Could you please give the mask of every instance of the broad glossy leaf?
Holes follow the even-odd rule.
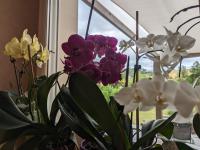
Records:
[[[152,125],[154,122],[154,120],[153,120],[151,121],[150,121],[142,125],[141,133],[142,131],[142,136],[146,134],[148,131],[152,129]],[[153,144],[154,138],[155,135],[153,135],[150,137],[142,143],[141,147],[144,148],[149,146]]]
[[[198,137],[200,138],[200,114],[198,113],[197,112],[194,116],[193,121],[193,127]]]
[[[20,148],[19,146],[17,150],[39,150],[39,145],[41,141],[42,137],[40,136],[34,136],[32,137],[26,141],[21,145],[20,144]]]
[[[44,121],[47,123],[51,122],[49,120],[47,109],[47,106],[48,96],[51,89],[56,80],[58,79],[60,72],[53,74],[44,81],[41,84],[38,89],[37,96],[38,106],[43,116]]]
[[[40,86],[43,82],[44,81],[49,77],[43,75],[43,76],[38,77],[35,82],[37,82],[35,84],[37,85],[35,86]]]
[[[150,130],[145,134],[133,145],[133,149],[139,149],[139,148],[142,144],[144,142],[150,138],[157,133],[158,133],[167,125],[174,119],[177,113],[175,113],[172,115],[167,119],[163,121]]]
[[[10,140],[12,141],[7,141],[0,149],[3,150],[14,150],[15,146],[15,142],[17,141],[13,140]]]
[[[69,97],[65,95],[65,97],[63,97],[62,92],[60,93],[59,104],[60,108],[62,112],[62,113],[66,119],[68,124],[80,137],[91,140],[92,141],[97,143],[102,149],[106,149],[105,146],[105,142],[102,137],[98,137],[100,136],[98,132],[93,128],[91,124],[87,123],[87,124],[85,123],[86,121],[84,117],[83,118],[84,112],[81,113],[83,114],[78,114],[80,113],[76,110],[80,108],[75,108],[75,111],[74,108],[75,106],[70,107],[70,105],[69,105],[65,102]],[[80,119],[78,118],[82,116],[82,119]],[[73,100],[72,99],[68,99],[71,100],[73,103]]]
[[[172,137],[174,126],[172,122],[171,122],[167,124],[163,129],[159,131],[159,133],[168,139],[170,139]],[[153,125],[152,123],[152,128],[159,124],[159,123],[163,122],[163,119],[158,120],[154,121]]]
[[[142,136],[146,134],[146,133],[157,125],[163,122],[165,120],[161,119],[159,120],[157,120],[153,121],[155,120],[150,121],[147,123],[142,125]],[[158,132],[159,133],[165,137],[169,139],[170,139],[173,133],[173,130],[174,126],[172,122],[171,122],[167,124],[163,129]],[[145,140],[145,142],[143,142],[142,146],[143,148],[148,146],[152,145],[154,140],[155,134],[154,135],[152,134],[151,138],[150,136],[148,140]]]
[[[195,150],[184,143],[180,142],[175,142],[177,146],[179,149],[180,150]]]
[[[71,95],[73,96],[76,101],[77,104],[88,114],[101,126],[103,130],[104,130],[111,136],[113,143],[114,148],[117,150],[122,150],[129,149],[130,145],[128,141],[128,138],[123,129],[121,129],[119,125],[116,121],[102,93],[95,83],[94,81],[83,75],[78,73],[75,73],[71,75],[69,82],[69,87]]]
[[[26,130],[28,130],[30,134],[30,129],[33,127],[29,126],[26,126],[24,127],[18,128],[7,130],[0,130],[0,144],[5,142],[8,141],[14,140],[18,138],[18,137],[22,135],[27,135],[24,133],[28,131]]]
[[[59,108],[57,96],[56,97],[53,102],[51,107],[50,114],[50,120],[52,125],[55,125],[55,122],[57,114],[59,110]]]
[[[0,121],[1,119],[0,125],[0,129],[6,130],[13,129],[26,126],[30,124],[26,122],[24,122],[22,121],[17,118],[16,118],[5,112],[1,110],[0,111]]]
[[[159,131],[160,134],[169,139],[172,137],[173,133],[174,126],[172,122],[171,122],[165,126],[161,131]]]
[[[107,146],[107,144],[102,136],[95,128],[95,127],[88,116],[89,115],[86,115],[84,111],[76,104],[76,102],[69,93],[69,90],[65,87],[64,86],[61,90],[60,94],[63,98],[64,99],[60,99],[63,106],[70,106],[68,107],[72,109],[71,110],[75,113],[81,124],[85,124],[93,135],[96,136],[97,139],[106,146]]]
[[[97,130],[96,131],[95,127],[88,116],[76,103],[76,102],[69,93],[69,90],[65,87],[64,87],[61,89],[60,96],[62,96],[62,99],[60,99],[60,103],[61,102],[63,106],[68,106],[68,108],[69,108],[74,112],[81,123],[82,124],[84,123],[89,129],[102,143],[106,144],[104,140]]]
[[[7,114],[23,122],[30,123],[32,122],[28,119],[27,118],[18,108],[12,99],[12,94],[8,92],[0,91],[0,110],[4,111]],[[3,121],[2,119],[1,121]]]
[[[158,144],[157,144],[150,149],[151,150],[163,150],[162,146]]]
[[[123,112],[124,107],[119,105],[114,99],[114,97],[110,97],[110,101],[109,103],[110,109],[118,123],[120,123],[122,129],[123,128],[124,128],[126,132],[127,135],[131,134],[130,133],[130,131],[131,127],[130,129],[131,124],[132,124],[130,119],[129,116],[130,115],[124,115]]]

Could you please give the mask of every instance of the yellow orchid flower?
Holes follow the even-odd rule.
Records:
[[[41,46],[42,47],[42,51],[38,53],[38,57],[36,61],[37,66],[40,68],[41,68],[43,64],[47,62],[49,58],[49,51],[46,46],[43,50],[43,47]]]
[[[37,35],[34,35],[33,40],[30,46],[30,48],[33,53],[37,53],[40,49],[40,44],[37,37],[35,36]]]
[[[5,46],[4,54],[8,56],[10,56],[16,59],[22,58],[26,60],[27,61],[29,61],[31,56],[31,59],[36,63],[38,67],[42,67],[43,64],[46,63],[49,58],[49,52],[46,46],[44,49],[43,47],[40,43],[36,35],[33,36],[33,38],[28,34],[28,30],[26,28],[23,32],[21,39],[19,40],[15,37],[10,40]],[[30,51],[30,58],[29,55],[29,49]]]
[[[23,32],[22,36],[20,41],[15,37],[11,39],[12,40],[8,42],[5,46],[4,54],[12,57],[16,59],[21,58],[25,58],[23,59],[28,60],[28,48],[31,43],[32,43],[32,39],[30,35],[29,36],[28,31],[26,28]]]
[[[33,38],[33,39],[31,43],[32,44],[27,45],[30,46],[30,52],[31,58],[36,54],[37,54],[40,49],[40,44],[37,37],[36,36],[35,34]],[[26,51],[25,49],[26,52],[24,56],[25,61],[26,60],[30,60],[29,59],[28,46]],[[26,41],[25,43],[27,43]]]
[[[8,42],[5,46],[4,54],[8,56],[10,56],[16,59],[21,58],[25,57],[24,56],[24,51],[22,51],[22,45],[16,37],[12,38],[10,42]]]
[[[32,43],[32,39],[30,35],[28,33],[28,29],[25,29],[23,32],[21,39],[21,43],[25,41],[30,45]]]

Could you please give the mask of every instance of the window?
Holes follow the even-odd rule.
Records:
[[[127,36],[107,20],[101,16],[98,12],[94,11],[92,16],[89,34],[100,34],[108,36],[112,36],[116,37],[119,41],[124,40],[128,41],[129,37]],[[87,24],[90,8],[89,6],[85,4],[82,0],[79,0],[78,15],[78,33],[83,36],[85,36],[85,35]],[[144,57],[140,61],[140,63],[142,67],[140,74],[140,78],[147,78],[152,76],[152,69],[153,65],[152,61]],[[124,86],[124,78],[121,82],[117,85],[100,86],[100,87],[104,94],[107,99],[109,99],[109,96],[113,96],[115,93],[119,91],[122,86]],[[151,111],[145,112],[141,112],[140,114],[140,118],[141,122],[145,122],[150,120],[155,119],[155,111],[153,108]],[[135,64],[135,56],[134,52],[130,49],[125,53],[130,57],[130,83],[132,83],[133,69],[133,68]],[[135,115],[132,116],[135,117]]]

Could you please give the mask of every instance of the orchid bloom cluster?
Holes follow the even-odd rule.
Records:
[[[163,71],[165,74],[166,75],[175,68],[178,63],[179,63],[182,56],[186,56],[188,54],[187,51],[193,47],[195,43],[195,39],[191,37],[186,35],[182,35],[178,32],[172,33],[174,32],[172,32],[166,28],[165,29],[168,35],[158,35],[150,34],[145,38],[141,38],[138,40],[136,42],[137,47],[140,49],[140,53],[148,53],[146,55],[152,60],[155,61],[155,60],[159,60]],[[150,51],[155,51],[157,50],[162,50],[163,52],[153,52]],[[151,52],[152,53],[149,53],[147,52]]]
[[[76,72],[80,72],[86,75],[92,79],[97,82],[101,82],[105,85],[111,84],[115,83],[121,79],[121,74],[122,70],[124,67],[127,60],[127,56],[121,53],[117,53],[117,46],[116,48],[117,42],[118,42],[116,38],[99,35],[90,35],[85,39],[79,35],[78,34],[74,34],[69,37],[68,41],[62,44],[62,48],[66,55],[65,60],[62,62],[65,64],[64,69],[65,72],[69,74]]]
[[[30,57],[37,65],[37,66],[41,68],[44,63],[46,63],[49,57],[49,52],[47,48],[43,48],[42,44],[38,41],[38,39],[35,34],[33,37],[33,38],[28,34],[28,30],[26,28],[23,32],[22,36],[20,40],[19,39],[15,37],[10,40],[5,46],[4,54],[11,57],[15,59],[24,59],[25,61],[29,61]],[[30,49],[30,53],[29,51]]]
[[[141,111],[146,111],[156,106],[160,106],[158,107],[164,109],[168,107],[170,108],[175,108],[179,113],[182,117],[186,118],[190,116],[194,107],[196,106],[200,109],[200,86],[196,86],[195,88],[190,84],[184,81],[178,83],[172,80],[165,80],[163,76],[159,73],[154,75],[153,79],[142,79],[140,80],[131,87],[127,87],[123,88],[120,92],[115,95],[115,99],[119,104],[124,106],[124,113],[126,114],[133,111],[137,108],[139,107]]]

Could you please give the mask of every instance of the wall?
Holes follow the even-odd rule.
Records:
[[[32,35],[36,33],[38,35],[39,28],[40,30],[44,30],[42,26],[43,26],[41,22],[39,24],[39,20],[42,20],[39,16],[39,12],[45,13],[43,12],[45,11],[39,11],[39,9],[42,10],[42,5],[45,5],[37,0],[0,0],[0,68],[1,66],[0,73],[0,90],[15,90],[16,88],[16,83],[13,70],[13,66],[9,63],[9,59],[8,57],[3,55],[2,52],[4,48],[5,43],[6,43],[14,36],[21,37],[21,34],[24,29],[27,28],[29,29],[29,33]],[[40,35],[40,39],[41,37],[44,42],[46,40]],[[45,16],[44,13],[43,16]]]
[[[59,60],[63,59],[65,55],[61,48],[62,43],[67,41],[70,35],[75,34],[77,33],[78,29],[78,0],[60,0],[59,7],[59,11],[58,28],[58,59],[57,57],[58,63],[57,70],[60,71],[64,69],[63,63],[60,61]],[[60,80],[61,84],[65,83],[66,81],[67,76],[65,75],[66,76],[62,76]]]

